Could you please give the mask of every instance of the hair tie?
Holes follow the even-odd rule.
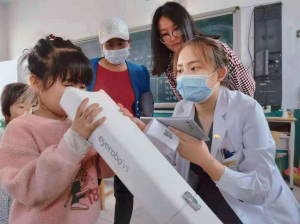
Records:
[[[55,40],[56,38],[57,37],[52,34],[49,35],[50,40]]]

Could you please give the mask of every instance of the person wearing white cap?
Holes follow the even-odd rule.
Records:
[[[130,41],[128,28],[126,23],[118,17],[111,17],[104,21],[100,24],[99,37],[101,47],[101,51],[104,57],[92,59],[91,61],[94,71],[94,78],[91,85],[86,89],[89,91],[98,91],[101,89],[105,90],[115,102],[119,102],[133,114],[137,117],[144,116],[152,116],[154,111],[153,102],[153,96],[150,89],[150,75],[146,66],[134,64],[125,60],[130,54]],[[117,176],[115,176],[114,185],[116,201],[115,212],[115,224],[129,224],[132,215],[133,207],[133,196]]]

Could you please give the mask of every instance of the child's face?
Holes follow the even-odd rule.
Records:
[[[177,65],[177,78],[184,74],[185,75],[209,75],[215,72],[213,68],[209,68],[212,66],[203,66],[203,65],[200,61],[200,60],[195,53],[194,48],[190,46],[185,46],[182,50],[179,55]],[[209,88],[213,88],[219,80],[218,73],[216,73],[211,76],[207,78],[207,85]]]
[[[49,88],[43,89],[40,88],[40,91],[38,91],[38,95],[40,102],[39,107],[42,107],[45,111],[45,109],[49,111],[58,116],[62,117],[67,116],[66,114],[60,106],[60,101],[66,87],[72,87],[85,90],[86,87],[85,84],[75,84],[70,81],[70,77],[67,77],[65,81],[60,80],[62,79],[57,79],[55,83]]]
[[[13,104],[10,108],[10,112],[11,116],[10,117],[10,121],[14,119],[23,115],[24,115],[25,112],[29,112],[32,108],[36,106],[35,104],[31,103],[26,103],[28,104],[23,103],[19,103],[17,102]]]

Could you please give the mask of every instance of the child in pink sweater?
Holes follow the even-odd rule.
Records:
[[[51,35],[44,39],[40,39],[31,51],[25,54],[22,61],[28,60],[28,68],[30,72],[30,85],[39,97],[39,106],[32,114],[28,113],[23,116],[12,121],[8,126],[3,136],[0,149],[0,185],[14,200],[10,214],[10,223],[15,224],[56,224],[60,223],[67,224],[94,224],[99,219],[100,205],[97,179],[111,177],[115,175],[87,140],[93,131],[105,121],[105,117],[92,124],[94,119],[102,110],[97,103],[86,108],[88,100],[84,100],[77,110],[77,114],[73,124],[58,104],[66,86],[83,89],[92,82],[93,75],[92,66],[80,49],[67,40]]]

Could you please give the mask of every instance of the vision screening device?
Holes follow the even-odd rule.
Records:
[[[98,92],[88,92],[74,88],[68,87],[65,91],[60,102],[61,106],[70,118],[74,120],[78,106],[84,99],[89,98],[88,106],[94,103],[98,103],[104,110],[93,120],[95,121],[106,115],[106,121],[95,130],[90,137],[89,140],[97,151],[134,196],[147,211],[161,224],[195,224],[204,223],[217,224],[222,223],[202,200],[147,137],[136,125],[129,117],[123,115],[118,106],[109,96],[105,91],[101,90]]]

